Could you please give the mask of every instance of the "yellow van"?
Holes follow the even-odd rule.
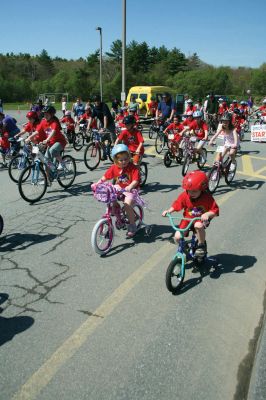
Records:
[[[139,104],[140,113],[142,114],[146,114],[148,108],[147,105],[151,100],[151,97],[154,96],[158,102],[159,101],[161,100],[161,97],[164,92],[169,92],[171,95],[174,91],[168,87],[164,86],[134,86],[136,87],[131,87],[128,93],[126,102],[129,104],[131,100],[132,96],[134,96],[136,100]]]

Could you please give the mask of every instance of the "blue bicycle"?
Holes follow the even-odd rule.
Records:
[[[207,253],[203,258],[195,255],[195,252],[197,248],[198,242],[194,229],[192,227],[192,236],[190,241],[186,241],[184,237],[184,233],[191,229],[194,222],[202,220],[198,217],[191,219],[186,218],[182,217],[174,217],[168,213],[167,215],[174,230],[179,231],[181,236],[176,254],[174,256],[167,269],[165,278],[166,284],[167,289],[174,294],[178,292],[181,288],[185,277],[185,271],[187,260],[192,260],[197,270],[207,259],[216,263],[216,260],[213,258],[207,257]],[[190,221],[187,227],[182,229],[175,225],[175,220],[186,220]]]
[[[51,161],[44,156],[42,152],[42,145],[34,145],[31,153],[35,154],[34,162],[30,165],[25,167],[25,169],[21,172],[18,183],[19,193],[24,200],[30,203],[34,203],[40,200],[46,192],[47,188],[52,181],[57,180],[60,186],[66,189],[72,185],[76,176],[76,164],[74,158],[69,155],[63,155],[61,165],[59,165],[57,160]],[[46,172],[44,166],[48,166],[49,170],[49,181],[48,181]]]

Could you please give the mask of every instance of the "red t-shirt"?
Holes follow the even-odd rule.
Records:
[[[65,116],[67,117],[63,117],[61,120],[61,122],[66,124],[67,128],[67,129],[72,131],[74,130],[75,122],[73,118],[69,116]]]
[[[0,147],[4,150],[8,150],[10,147],[10,142],[8,140],[9,136],[8,133],[4,133],[2,136],[1,138],[0,136]]]
[[[48,146],[51,147],[52,145],[56,143],[60,143],[64,149],[65,145],[66,147],[67,142],[64,135],[61,132],[61,127],[60,123],[56,120],[47,121],[46,119],[43,119],[40,124],[36,129],[39,133],[40,135],[40,130],[45,132],[46,136],[46,140],[52,131],[56,131],[55,132],[53,136],[49,141]]]
[[[200,121],[199,125],[198,123],[195,119],[190,125],[190,129],[194,131],[195,135],[200,139],[202,140],[204,138],[205,134],[205,130],[209,131],[208,130],[208,127],[206,123],[204,121]]]
[[[172,141],[179,142],[182,138],[183,137],[178,134],[184,129],[184,126],[180,123],[174,124],[176,123],[171,123],[171,124],[167,126],[166,130],[166,134],[168,137],[169,133],[168,131],[173,131],[174,135],[174,138],[170,139],[169,137],[170,141]]]
[[[38,121],[33,123],[29,122],[28,122],[24,128],[24,132],[25,131],[31,134],[32,133],[36,131],[37,127],[40,123],[40,121]]]
[[[128,146],[130,152],[134,153],[138,147],[140,143],[143,143],[144,141],[143,137],[140,131],[139,131],[135,129],[131,132],[127,131],[129,130],[124,130],[119,134],[118,139]],[[140,154],[143,154],[144,152],[144,146],[142,146],[140,150]]]
[[[139,168],[132,163],[130,162],[124,169],[120,168],[115,164],[114,164],[106,171],[104,175],[106,179],[110,180],[114,179],[116,184],[123,188],[127,187],[132,181],[136,181],[140,182],[140,177]]]
[[[156,111],[158,107],[158,102],[156,101],[150,101],[152,102],[148,103],[148,108],[150,112],[151,115],[155,115]]]
[[[266,114],[266,105],[264,105],[258,108],[260,109],[258,110],[262,111],[262,115],[265,116]]]
[[[193,105],[190,106],[189,105],[185,111],[186,114],[188,112],[191,111],[193,112],[197,110],[197,107]]]
[[[182,125],[185,127],[190,126],[192,122],[194,122],[193,118],[192,120],[191,120],[187,118],[182,122]]]
[[[198,217],[205,213],[210,211],[215,213],[217,217],[219,214],[219,208],[213,197],[210,193],[206,192],[202,192],[199,198],[192,200],[186,191],[183,191],[173,203],[172,206],[176,212],[183,210],[183,217],[191,219]],[[183,228],[188,225],[189,221],[181,221],[180,227]]]

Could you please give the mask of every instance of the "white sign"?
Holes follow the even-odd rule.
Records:
[[[121,101],[125,101],[126,99],[126,93],[125,92],[121,92]]]
[[[264,124],[262,125],[255,125],[251,126],[251,141],[259,142],[266,141],[266,125]]]

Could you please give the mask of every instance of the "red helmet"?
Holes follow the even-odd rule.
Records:
[[[199,190],[203,191],[207,189],[208,185],[208,179],[205,173],[201,171],[197,170],[189,173],[185,176],[182,183],[182,187],[186,190],[190,190],[195,191]]]
[[[29,111],[26,115],[26,116],[28,119],[32,118],[33,119],[37,119],[38,117],[37,113],[34,111]]]

